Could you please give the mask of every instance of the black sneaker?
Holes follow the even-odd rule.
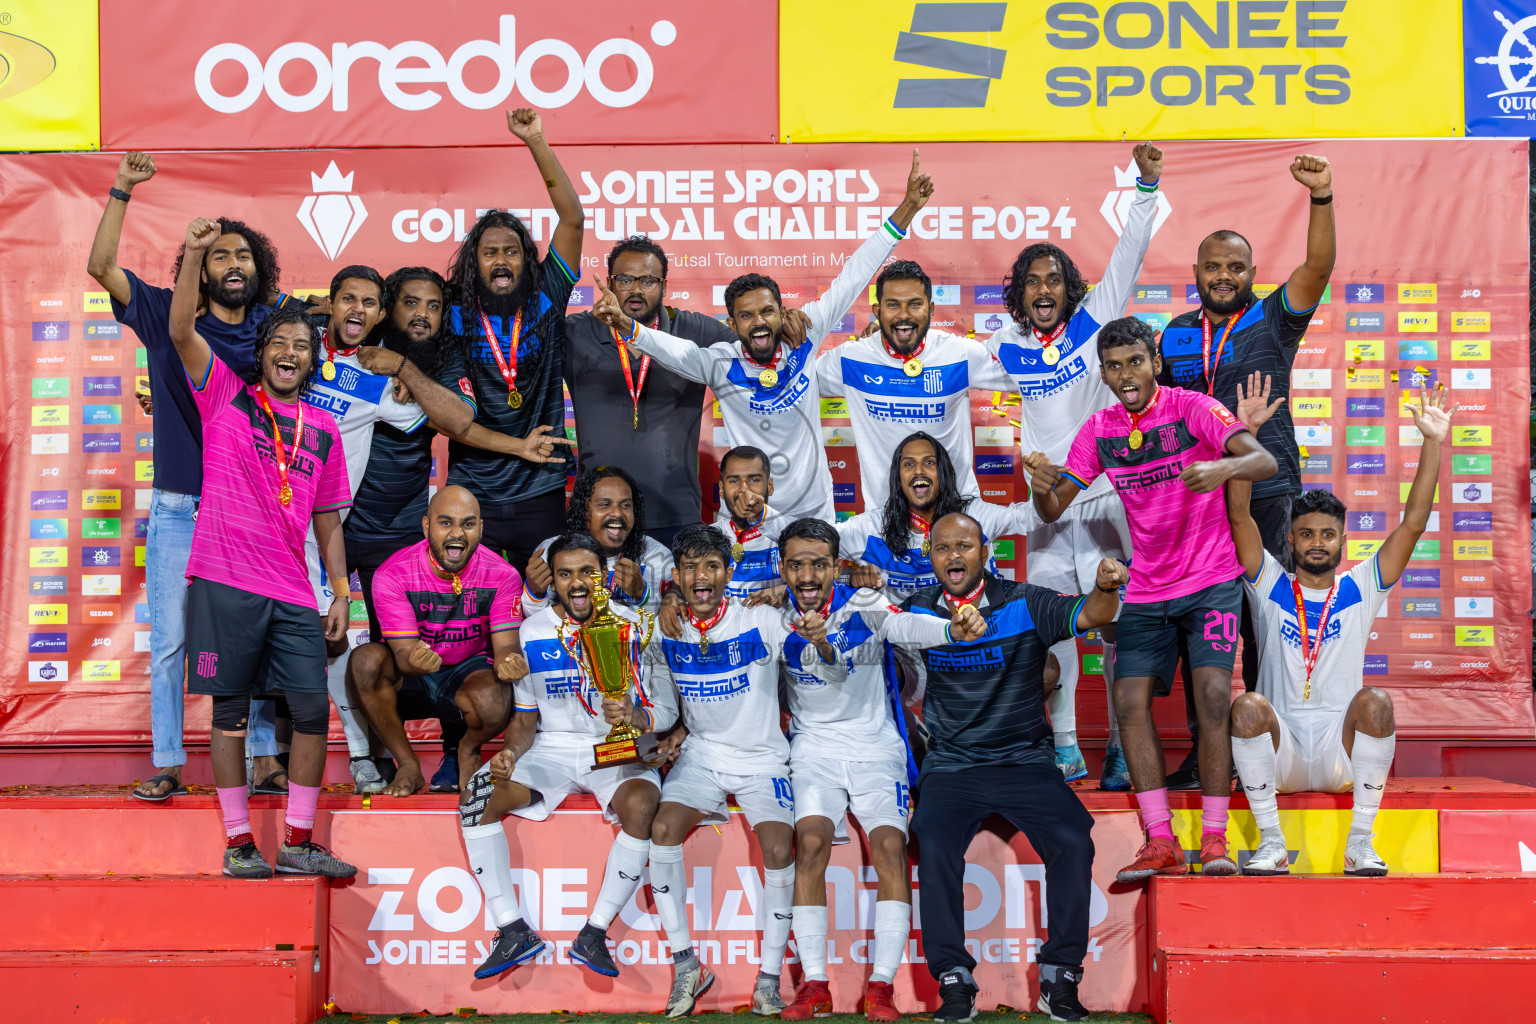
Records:
[[[533,958],[544,948],[545,942],[536,932],[526,926],[518,927],[518,921],[499,928],[495,946],[484,962],[475,970],[474,975],[478,980],[493,977]]]
[[[943,1022],[968,1022],[976,1019],[975,997],[979,989],[974,983],[969,972],[962,969],[944,972],[940,979],[940,989],[941,1005],[933,1016],[933,1020]]]
[[[570,957],[600,975],[607,977],[616,977],[619,971],[607,947],[606,931],[587,923],[581,930],[569,949]]]
[[[1080,1021],[1088,1019],[1088,1012],[1078,1000],[1077,988],[1082,976],[1080,971],[1058,970],[1058,978],[1055,982],[1041,981],[1041,994],[1036,1006],[1040,1012],[1049,1014],[1053,1021]]]
[[[1196,749],[1191,749],[1179,767],[1166,776],[1166,789],[1185,791],[1200,789],[1200,781]]]

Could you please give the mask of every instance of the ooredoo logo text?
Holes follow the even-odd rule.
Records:
[[[376,69],[377,87],[384,100],[399,110],[423,111],[443,101],[443,88],[454,103],[476,111],[503,106],[514,91],[532,106],[554,110],[574,101],[583,90],[604,107],[629,108],[648,95],[656,73],[649,50],[636,40],[616,37],[600,41],[585,54],[559,37],[538,39],[518,48],[516,15],[500,15],[496,39],[469,39],[448,54],[421,40],[408,40],[389,45],[369,40],[330,43],[329,52],[310,42],[292,41],[280,44],[264,58],[240,42],[223,42],[208,48],[199,59],[194,72],[195,89],[202,102],[215,111],[231,115],[251,108],[263,97],[282,110],[299,113],[316,109],[328,100],[333,111],[347,111],[364,76]],[[656,47],[668,47],[678,38],[675,24],[660,19],[650,26],[649,40]],[[611,80],[625,61],[632,67],[633,83],[614,89],[604,81],[605,65]],[[484,69],[477,67],[466,77],[466,70],[479,61],[495,67],[494,85]],[[313,84],[299,93],[290,90],[296,81],[308,82],[312,74]],[[235,64],[244,74],[231,77],[224,65]],[[533,69],[542,62],[554,70],[540,69],[537,85]],[[284,84],[284,68],[299,66]],[[490,84],[479,90],[469,82]]]

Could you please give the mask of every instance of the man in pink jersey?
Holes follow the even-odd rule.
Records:
[[[251,697],[276,699],[293,724],[285,837],[277,858],[277,871],[351,877],[358,871],[312,841],[311,834],[325,764],[329,706],[325,685],[325,640],[344,637],[348,604],[338,594],[322,620],[317,616],[304,553],[305,537],[312,523],[328,573],[340,580],[347,574],[340,513],[351,504],[346,462],[338,427],[331,415],[302,401],[317,365],[318,333],[299,311],[277,310],[257,330],[255,381],[245,382],[214,354],[195,324],[202,253],[221,236],[221,224],[200,217],[187,227],[186,251],[169,310],[169,334],[183,364],[203,421],[203,496],[187,569],[186,675],[188,692],[212,695],[211,757],[227,838],[222,872],[233,877],[260,878],[274,874],[253,842],[243,761]]]
[[[1241,575],[1222,490],[1227,479],[1262,480],[1276,472],[1276,458],[1215,398],[1155,382],[1162,364],[1152,327],[1130,316],[1106,324],[1098,338],[1102,378],[1121,403],[1093,414],[1076,437],[1063,468],[1037,454],[1027,459],[1036,506],[1045,522],[1055,521],[1078,493],[1106,473],[1125,505],[1135,553],[1120,621],[1113,698],[1148,841],[1118,878],[1123,882],[1188,871],[1183,851],[1172,833],[1162,749],[1149,709],[1156,680],[1172,681],[1182,644],[1186,644],[1200,722],[1199,764],[1202,783],[1202,871],[1225,876],[1238,870],[1225,849],[1231,769],[1228,723],[1231,678],[1243,595]]]
[[[428,718],[461,718],[467,728],[457,750],[461,789],[481,764],[480,747],[507,725],[512,711],[511,683],[528,673],[519,642],[523,585],[519,574],[496,553],[481,547],[482,522],[478,500],[464,487],[447,486],[434,496],[422,521],[425,539],[396,553],[384,562],[372,579],[375,608],[380,620],[382,642],[363,644],[352,653],[347,680],[367,718],[396,759],[398,770],[385,795],[408,797],[427,785],[419,761],[406,736],[402,720]]]

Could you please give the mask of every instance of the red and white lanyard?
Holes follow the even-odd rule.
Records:
[[[1316,642],[1312,643],[1307,618],[1304,596],[1298,579],[1293,576],[1292,580],[1300,637],[1300,645],[1305,677],[1303,700],[1309,701],[1313,674],[1319,658],[1338,585],[1337,578],[1329,591],[1320,614]]]
[[[1215,362],[1211,362],[1211,348],[1213,328],[1209,315],[1203,308],[1201,312],[1202,338],[1202,360],[1208,387],[1208,395],[1214,395],[1214,373],[1219,366],[1228,337],[1236,324],[1246,312],[1246,305],[1226,320],[1215,354]]]

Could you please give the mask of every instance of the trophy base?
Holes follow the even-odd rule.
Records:
[[[624,765],[641,763],[654,757],[658,746],[658,738],[654,732],[632,739],[594,744],[594,770]]]

